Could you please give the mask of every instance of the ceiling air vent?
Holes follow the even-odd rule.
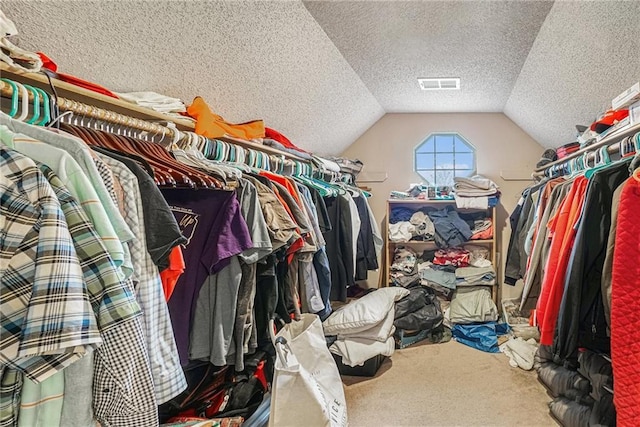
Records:
[[[422,90],[460,90],[460,78],[418,78],[418,81]]]

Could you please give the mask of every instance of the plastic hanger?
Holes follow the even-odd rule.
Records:
[[[27,89],[33,96],[33,100],[34,110],[33,115],[30,119],[26,121],[26,123],[31,124],[35,124],[38,120],[40,117],[40,96],[36,90],[32,86],[28,85],[24,85]]]
[[[34,124],[39,126],[43,126],[47,124],[51,121],[50,106],[51,108],[49,95],[43,90],[39,88],[34,88],[39,94],[41,96],[43,109],[43,115],[42,120]]]
[[[594,154],[594,166],[586,171],[585,172],[585,176],[588,180],[592,177],[594,173],[606,167],[612,163],[609,155],[607,150],[608,146],[604,146],[597,150]]]
[[[8,84],[12,87],[11,103],[11,107],[8,115],[14,118],[18,111],[18,104],[19,98],[18,87],[15,82],[4,78],[0,78],[0,80]]]

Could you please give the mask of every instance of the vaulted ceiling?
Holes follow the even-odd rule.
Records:
[[[20,33],[14,42],[24,48],[46,52],[64,71],[96,82],[116,91],[152,90],[189,101],[201,94],[218,114],[235,123],[263,117],[267,125],[281,131],[303,148],[326,154],[339,154],[386,112],[503,112],[544,146],[557,146],[573,139],[575,124],[588,123],[619,93],[640,79],[640,1],[564,2],[539,1],[415,2],[387,1],[226,2],[206,1],[59,1],[3,0],[1,8],[16,24]],[[461,77],[461,91],[425,92],[418,87],[417,77]]]

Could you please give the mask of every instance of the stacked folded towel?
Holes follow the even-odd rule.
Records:
[[[476,175],[470,178],[464,177],[458,177],[454,178],[454,188],[456,195],[464,197],[491,196],[495,195],[498,191],[498,186],[491,180],[480,175]]]
[[[143,92],[117,93],[119,98],[131,103],[144,107],[149,108],[162,113],[176,113],[185,112],[186,110],[185,104],[179,99],[170,97],[150,91]]]
[[[486,209],[490,206],[495,206],[497,200],[495,200],[499,195],[499,188],[493,181],[480,175],[476,175],[472,177],[458,177],[454,178],[454,188],[456,203],[458,208],[467,208]]]

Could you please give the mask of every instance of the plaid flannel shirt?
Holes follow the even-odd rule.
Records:
[[[61,203],[82,268],[87,286],[102,334],[103,344],[95,353],[93,398],[93,407],[96,416],[103,426],[152,425],[157,422],[157,410],[149,360],[147,356],[142,324],[141,310],[135,298],[133,288],[126,285],[131,281],[120,282],[116,267],[82,209],[52,170],[44,165],[39,166],[48,179]],[[130,387],[123,387],[119,384],[128,384]]]
[[[85,355],[87,350],[103,342],[83,279],[82,270],[59,202],[53,190],[33,161],[14,151],[0,145],[0,313],[0,425],[11,425],[15,420],[15,398],[19,392],[22,372],[35,382],[41,382]]]
[[[0,253],[0,310],[3,314],[0,320],[0,365],[8,365],[20,370],[34,381],[41,381],[84,355],[85,347],[94,347],[101,343],[100,334],[84,282],[81,268],[60,204],[51,187],[33,161],[14,151],[0,146],[0,185],[2,201],[2,235]]]

